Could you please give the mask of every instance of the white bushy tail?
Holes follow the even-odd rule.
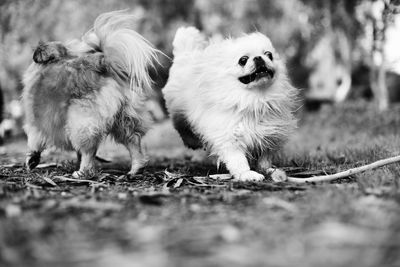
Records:
[[[135,17],[123,11],[114,11],[107,13],[101,14],[95,21],[93,29],[84,35],[82,39],[87,44],[95,49],[103,52],[108,63],[119,77],[128,77],[130,84],[130,88],[136,90],[149,90],[152,86],[152,81],[149,75],[149,68],[154,68],[154,63],[159,62],[156,55],[161,52],[153,47],[145,38],[133,30],[135,22]]]
[[[177,31],[174,38],[173,43],[173,52],[174,56],[175,56],[181,53],[194,51],[195,50],[204,49],[207,43],[206,39],[204,35],[200,33],[200,31],[194,27],[180,27]]]

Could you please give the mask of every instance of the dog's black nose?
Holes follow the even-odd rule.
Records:
[[[262,58],[261,56],[258,56],[253,59],[254,60],[256,69],[261,67],[265,66],[265,62]]]

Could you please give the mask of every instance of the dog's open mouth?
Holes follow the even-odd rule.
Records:
[[[244,84],[248,84],[252,82],[256,81],[262,78],[267,77],[271,80],[274,76],[274,72],[273,70],[266,67],[267,66],[263,66],[257,69],[256,70],[256,71],[251,74],[244,76],[240,77],[239,80],[241,82]]]

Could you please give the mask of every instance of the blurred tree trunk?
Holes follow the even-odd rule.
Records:
[[[371,16],[373,36],[373,40],[371,54],[371,59],[370,82],[371,88],[378,106],[378,109],[382,111],[387,109],[389,105],[388,92],[386,84],[386,67],[385,63],[386,61],[384,47],[386,39],[386,34],[385,34],[388,22],[387,19],[386,10],[388,7],[387,1],[383,0],[373,2],[371,6]]]
[[[393,21],[394,14],[398,13],[399,9],[398,4],[399,1],[385,0],[372,1],[370,18],[372,22],[373,40],[371,55],[371,60],[370,83],[374,96],[378,106],[378,109],[382,111],[388,108],[390,100],[386,82],[387,62],[385,51],[385,46],[387,37],[386,34],[387,29]]]
[[[348,25],[353,25],[352,21],[344,18],[350,17],[353,12],[351,7],[355,6],[355,2],[351,3],[350,8],[346,9],[345,4],[350,4],[339,1],[329,0],[331,1],[322,1],[317,3],[320,8],[320,16],[317,18],[322,22],[320,27],[318,36],[315,41],[315,45],[308,54],[305,64],[310,70],[308,82],[308,91],[306,95],[307,100],[313,102],[328,102],[339,103],[345,101],[351,89],[352,48],[353,46],[351,38],[355,37]],[[337,22],[340,17],[340,23]]]

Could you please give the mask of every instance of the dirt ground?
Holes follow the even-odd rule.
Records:
[[[116,266],[121,267],[147,266],[199,266],[400,266],[400,165],[396,164],[330,183],[299,185],[287,183],[275,183],[269,179],[259,183],[240,183],[211,175],[227,172],[223,169],[217,170],[212,160],[205,157],[204,153],[186,150],[168,121],[154,127],[145,140],[150,162],[143,172],[130,179],[124,175],[129,168],[128,153],[122,148],[107,141],[98,154],[112,162],[99,164],[101,171],[89,181],[69,181],[70,174],[75,167],[74,154],[51,150],[44,154],[41,167],[29,173],[23,168],[26,144],[24,139],[13,140],[0,149],[0,266]],[[274,164],[297,176],[337,171],[371,162],[386,157],[399,154],[400,136],[400,107],[396,106],[383,113],[377,113],[372,105],[365,102],[358,102],[334,107],[324,107],[320,113],[298,114],[303,118],[298,131],[285,148],[274,160]]]

